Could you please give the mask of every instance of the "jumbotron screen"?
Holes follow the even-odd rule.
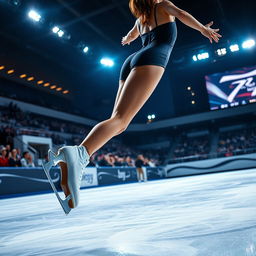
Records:
[[[251,67],[247,67],[232,71],[228,71],[223,73],[218,73],[210,75],[205,76],[206,81],[206,85],[209,97],[210,109],[212,110],[223,109],[256,102],[256,66]]]

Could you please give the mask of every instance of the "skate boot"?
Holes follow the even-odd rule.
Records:
[[[49,158],[49,162],[43,165],[44,170],[51,185],[65,213],[67,214],[74,208],[79,204],[80,188],[83,172],[90,161],[90,157],[85,147],[83,146],[65,146],[60,148],[57,155],[50,150],[48,152]],[[65,178],[66,182],[65,187],[66,187],[65,191],[67,194],[67,190],[70,193],[64,200],[60,198],[56,188],[51,179],[50,174],[50,169],[54,166],[61,162],[67,163],[67,169],[64,174],[61,170],[62,179]],[[68,201],[71,200],[71,203]],[[62,186],[64,185],[62,182]]]

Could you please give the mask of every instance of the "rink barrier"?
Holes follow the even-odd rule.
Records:
[[[48,181],[42,168],[40,167],[29,168],[17,167],[13,168],[5,167],[0,169],[0,198],[5,198],[9,196],[40,193],[52,191],[51,187]],[[84,188],[109,185],[122,184],[134,182],[137,182],[137,175],[136,168],[130,167],[87,167],[84,172],[82,177],[81,188]],[[153,180],[165,178],[165,171],[164,167],[143,167],[144,172],[146,179]],[[52,168],[50,173],[53,181],[57,189],[61,190],[60,184],[61,176],[59,168]]]
[[[241,155],[240,156],[226,157],[219,158],[194,161],[185,163],[169,164],[165,167],[166,169],[166,177],[168,178],[191,175],[211,173],[246,169],[256,168],[256,153],[251,154]]]
[[[184,163],[170,164],[166,166],[152,167],[143,167],[144,175],[145,173],[146,180],[152,180],[184,176],[220,172],[256,168],[256,153],[244,155],[196,161]],[[5,198],[10,196],[14,196],[22,194],[32,194],[52,191],[52,190],[43,170],[41,167],[33,168],[19,168],[0,168],[0,198]],[[136,168],[130,167],[87,167],[82,178],[81,188],[95,187],[100,186],[123,184],[134,182],[137,182],[137,177]],[[60,181],[61,177],[59,168],[53,168],[51,171],[51,176],[56,186],[60,191]]]

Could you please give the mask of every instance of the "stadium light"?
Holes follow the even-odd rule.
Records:
[[[238,44],[234,44],[229,47],[232,53],[233,52],[239,51],[239,45]]]
[[[198,60],[203,60],[209,58],[209,53],[208,52],[204,52],[197,55]]]
[[[242,46],[244,49],[248,49],[254,47],[255,45],[255,40],[251,39],[244,41],[242,45]]]
[[[151,114],[153,115],[149,115],[147,116],[148,120],[152,120],[155,119],[156,115],[155,117],[155,114]]]
[[[14,73],[14,69],[10,69],[12,70],[8,70],[7,73],[7,74],[11,74]]]
[[[64,33],[64,31],[63,30],[59,30],[57,33],[59,37],[63,37]]]
[[[197,61],[198,60],[196,55],[195,55],[192,57],[193,61]]]
[[[19,0],[10,0],[8,1],[10,5],[12,5],[16,7],[21,5],[21,1]]]
[[[30,10],[28,13],[28,17],[33,20],[37,22],[39,22],[41,19],[41,15],[37,12],[34,10]]]
[[[90,49],[88,45],[83,41],[81,41],[77,44],[77,48],[80,49],[78,50],[86,54],[88,53]]]
[[[218,49],[217,52],[218,56],[223,56],[227,54],[227,49],[225,48],[220,48],[222,49]]]
[[[54,26],[52,29],[53,34],[54,33],[57,33],[60,29],[58,26]]]
[[[27,78],[28,81],[33,81],[34,79],[33,75],[32,77]]]
[[[89,48],[90,47],[86,46],[83,48],[83,52],[86,53],[89,51]]]
[[[203,60],[209,58],[209,53],[208,52],[204,52],[196,55],[193,55],[192,59],[194,60],[192,61],[196,61],[195,62],[199,60]]]
[[[52,29],[52,31],[53,33],[58,35],[59,37],[63,37],[63,36],[65,32],[58,27],[59,26],[54,26]]]
[[[100,61],[100,63],[104,66],[108,67],[112,67],[114,64],[113,60],[112,60],[108,58],[102,58]]]

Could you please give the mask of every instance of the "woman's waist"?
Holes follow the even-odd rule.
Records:
[[[142,46],[146,46],[150,45],[155,46],[165,45],[169,45],[169,46],[174,44],[176,40],[176,34],[172,34],[174,35],[163,35],[165,36],[151,35],[151,36],[146,38],[142,38]]]
[[[146,41],[144,44],[142,42],[142,47],[141,49],[160,48],[158,49],[169,48],[170,48],[174,46],[175,42],[174,40],[163,41],[158,40],[154,40],[152,41],[147,43]]]

